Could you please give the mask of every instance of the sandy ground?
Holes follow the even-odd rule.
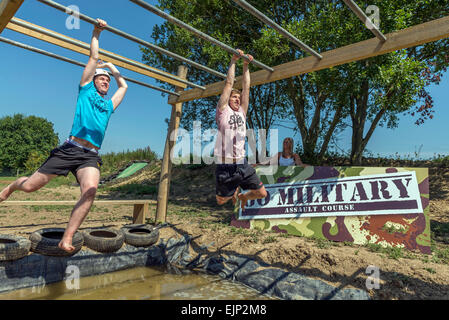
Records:
[[[291,236],[258,230],[237,229],[229,226],[233,208],[230,203],[221,207],[215,205],[213,174],[209,168],[190,170],[175,168],[173,172],[174,177],[171,186],[171,199],[169,203],[167,219],[168,226],[161,229],[161,238],[180,237],[188,233],[192,238],[192,252],[209,255],[222,254],[243,254],[275,267],[303,274],[327,282],[340,288],[354,287],[367,290],[366,283],[372,272],[367,273],[367,268],[372,265],[379,269],[380,282],[379,287],[368,290],[373,299],[449,299],[449,169],[430,169],[430,211],[432,235],[432,256],[404,250],[392,251],[375,249],[371,247]],[[48,227],[65,227],[71,212],[71,206],[46,206],[8,207],[0,204],[0,233],[21,235],[27,237],[36,230]],[[80,228],[105,227],[119,228],[126,224],[132,223],[132,205],[95,205]],[[17,192],[12,195],[9,200],[77,200],[80,194],[78,186],[46,187],[32,194]],[[127,180],[113,186],[115,187],[126,184],[147,185],[157,185],[158,172],[149,168]],[[135,199],[140,198],[155,199],[157,194],[127,194],[109,189],[100,188],[97,194],[97,199]],[[151,206],[147,222],[151,223],[155,215],[155,207]],[[0,189],[7,185],[0,177]]]

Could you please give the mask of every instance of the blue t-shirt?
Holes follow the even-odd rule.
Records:
[[[97,147],[100,148],[104,138],[104,136],[110,117],[114,111],[112,100],[105,99],[98,94],[93,82],[92,81],[84,86],[79,86],[79,92],[75,115],[70,135],[86,140],[90,142]]]

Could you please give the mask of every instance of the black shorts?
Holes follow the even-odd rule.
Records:
[[[217,164],[216,169],[216,195],[223,197],[231,197],[239,186],[245,190],[256,190],[261,188],[263,184],[257,175],[255,169],[246,162],[243,164]]]
[[[71,171],[76,178],[76,173],[79,169],[87,167],[94,167],[100,170],[102,163],[101,157],[95,152],[67,143],[64,144],[52,150],[49,157],[47,159],[38,170],[40,173],[62,175],[67,176]]]

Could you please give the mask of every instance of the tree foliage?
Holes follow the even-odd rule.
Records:
[[[18,169],[32,170],[37,168],[37,162],[41,161],[46,158],[51,150],[56,147],[59,141],[58,135],[54,131],[52,123],[43,118],[32,116],[26,116],[22,114],[16,114],[12,116],[7,116],[0,119],[0,157],[1,169],[5,170],[14,171]]]

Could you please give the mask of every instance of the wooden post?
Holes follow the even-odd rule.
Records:
[[[166,221],[166,217],[168,198],[170,186],[171,170],[172,165],[171,162],[171,158],[174,146],[177,136],[177,131],[179,127],[182,111],[182,103],[172,104],[172,110],[164,151],[160,177],[157,201],[156,218],[156,223],[161,223]],[[177,76],[183,79],[186,79],[187,73],[187,67],[180,65],[179,67]],[[175,87],[176,92],[184,91],[182,87]]]
[[[145,219],[148,213],[149,208],[149,204],[147,203],[143,204],[134,204],[133,215],[133,224],[145,224]]]

